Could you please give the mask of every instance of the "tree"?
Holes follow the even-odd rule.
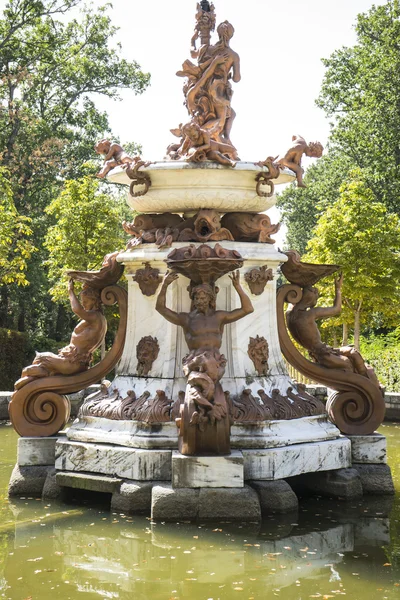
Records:
[[[400,289],[398,284],[400,277],[400,221],[397,215],[389,212],[384,204],[374,200],[374,194],[360,178],[360,173],[353,173],[351,180],[343,185],[340,190],[340,197],[321,215],[313,232],[313,236],[307,247],[308,252],[302,259],[308,262],[313,262],[339,265],[344,275],[343,297],[345,309],[352,314],[354,326],[354,345],[359,349],[360,326],[362,322],[366,322],[374,312],[380,312],[388,322],[395,321],[398,317],[398,309],[400,301]],[[329,296],[332,289],[331,283],[320,282],[319,287]],[[342,322],[347,320],[345,311]]]
[[[294,249],[303,254],[312,235],[312,231],[316,224],[319,216],[327,207],[337,200],[339,193],[339,189],[351,166],[349,159],[341,153],[336,151],[330,151],[307,170],[304,178],[307,188],[299,188],[294,184],[287,187],[278,197],[277,207],[281,209],[283,220],[287,227],[286,248]]]
[[[320,95],[317,104],[324,109],[328,117],[332,118],[331,144],[345,154],[363,173],[363,177],[374,196],[375,200],[383,202],[391,211],[400,212],[400,8],[398,0],[389,0],[381,6],[373,6],[368,13],[358,15],[356,26],[357,42],[353,48],[344,47],[334,52],[329,59],[323,60],[326,70]]]
[[[0,287],[0,325],[22,331],[42,329],[50,336],[56,308],[48,298],[48,283],[43,264],[47,254],[42,244],[52,217],[44,210],[59,193],[65,179],[79,177],[83,174],[82,165],[95,156],[93,146],[95,140],[110,134],[107,115],[96,108],[95,99],[98,94],[118,99],[120,90],[125,88],[141,94],[149,84],[149,75],[142,72],[136,61],[127,61],[121,57],[120,46],[114,41],[117,30],[112,24],[108,13],[110,5],[95,10],[84,8],[78,18],[70,18],[70,9],[79,7],[83,0],[8,0],[0,26],[0,165],[8,169],[15,205],[20,214],[30,217],[34,245],[39,249],[27,262],[26,277],[31,283],[29,293],[13,284]]]
[[[33,234],[30,225],[31,219],[27,217],[19,215],[14,203],[12,189],[7,175],[7,171],[4,168],[0,170],[0,285],[15,283],[19,286],[25,286],[29,284],[25,273],[27,265],[27,261],[36,249],[29,238]]]
[[[128,210],[124,202],[106,195],[99,190],[100,185],[98,181],[87,176],[77,180],[70,180],[66,182],[63,190],[60,194],[49,206],[45,211],[57,221],[48,230],[44,244],[50,255],[46,262],[49,278],[53,285],[50,291],[54,301],[68,301],[65,272],[69,269],[74,270],[90,270],[100,268],[105,254],[121,249],[126,243],[126,235],[123,230],[121,224]]]

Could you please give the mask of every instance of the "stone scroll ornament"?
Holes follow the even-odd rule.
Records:
[[[178,128],[170,130],[180,141],[172,144],[166,150],[170,159],[177,160],[186,160],[192,162],[214,161],[223,165],[234,167],[238,159],[237,152],[230,139],[230,134],[235,115],[231,102],[233,92],[231,82],[240,82],[240,57],[230,46],[230,41],[234,33],[234,27],[227,21],[220,23],[217,28],[218,40],[215,45],[211,44],[211,32],[214,31],[216,22],[214,6],[206,0],[202,0],[197,6],[195,31],[191,41],[191,58],[196,59],[197,64],[189,60],[185,61],[177,75],[186,78],[183,88],[185,103],[190,119],[186,124],[180,124]],[[197,39],[200,38],[200,47],[196,48]]]
[[[241,287],[238,268],[243,265],[243,260],[239,252],[226,250],[217,243],[214,249],[204,244],[197,248],[193,245],[183,248],[175,249],[167,256],[167,263],[171,271],[167,271],[157,299],[156,310],[171,323],[182,327],[189,352],[183,359],[183,370],[187,379],[187,383],[184,401],[180,408],[180,416],[176,421],[179,428],[179,451],[185,455],[194,455],[204,453],[223,455],[230,454],[230,418],[227,402],[220,381],[224,373],[226,362],[224,355],[220,352],[224,328],[226,324],[235,322],[254,311],[250,300]],[[179,277],[178,272],[191,279],[188,289],[192,303],[190,313],[177,313],[166,307],[167,288]],[[216,311],[216,299],[218,288],[214,285],[218,278],[232,271],[231,280],[241,302],[240,308],[232,311]]]
[[[81,319],[73,331],[70,343],[56,354],[49,352],[38,353],[32,364],[24,369],[21,377],[16,383],[9,407],[10,418],[15,429],[22,436],[35,436],[42,437],[54,435],[66,425],[70,412],[70,404],[65,395],[81,390],[98,381],[106,374],[111,371],[121,356],[125,340],[127,317],[127,295],[125,290],[116,284],[123,272],[123,266],[116,262],[117,252],[105,257],[102,268],[98,271],[88,272],[70,271],[69,296],[73,312]],[[110,305],[119,304],[120,320],[118,330],[111,349],[101,361],[94,366],[90,367],[94,350],[100,346],[106,333],[107,323],[102,311],[102,305]],[[83,281],[83,288],[79,300],[75,293],[74,280]]]
[[[372,367],[366,365],[360,353],[352,346],[333,348],[322,342],[316,320],[339,315],[341,311],[341,298],[342,276],[335,280],[335,299],[333,307],[317,307],[318,290],[313,286],[318,280],[340,269],[335,265],[317,265],[302,263],[298,252],[290,251],[287,254],[289,260],[282,267],[282,272],[290,283],[279,288],[277,294],[278,326],[281,349],[287,361],[304,375],[336,391],[328,398],[327,411],[332,422],[345,434],[358,434],[363,435],[373,433],[383,421],[385,412],[385,405],[383,393]],[[287,328],[294,340],[307,350],[312,360],[309,360],[299,352],[291,340]],[[285,321],[284,307],[285,301],[291,305],[287,312]]]

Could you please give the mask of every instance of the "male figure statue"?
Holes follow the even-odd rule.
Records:
[[[179,277],[176,273],[166,272],[156,304],[156,310],[170,322],[183,328],[185,339],[189,349],[189,354],[183,358],[183,368],[188,381],[180,424],[180,451],[184,454],[195,454],[207,452],[219,454],[229,454],[229,419],[225,397],[219,382],[223,375],[226,363],[225,357],[220,353],[223,331],[226,324],[235,322],[254,311],[250,300],[241,287],[239,270],[230,276],[231,281],[241,300],[241,307],[232,311],[216,310],[216,293],[211,285],[205,283],[192,287],[190,294],[192,305],[190,313],[177,313],[166,307],[166,294],[168,286]]]

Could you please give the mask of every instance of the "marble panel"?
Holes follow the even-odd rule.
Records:
[[[387,445],[385,436],[375,432],[375,433],[368,435],[347,435],[346,437],[351,440],[352,463],[362,463],[366,464],[370,463],[375,464],[386,464],[387,460],[387,450],[386,452]]]
[[[21,437],[18,439],[17,462],[19,466],[42,466],[54,465],[55,461],[55,448],[57,440],[65,438],[63,436],[53,436],[49,437]]]
[[[349,440],[345,438],[319,442],[299,444],[285,447],[260,450],[243,450],[244,462],[244,472],[245,480],[271,480],[282,479],[305,473],[333,470],[351,466],[351,445]]]
[[[81,442],[63,441],[56,444],[56,469],[63,471],[83,472],[104,474],[123,478],[141,481],[160,480],[171,480],[171,450],[149,450],[120,447],[103,444],[93,444]]]
[[[236,488],[243,487],[244,483],[243,478],[243,456],[240,451],[234,450],[227,456],[185,456],[176,451],[172,452],[172,484],[173,488]]]

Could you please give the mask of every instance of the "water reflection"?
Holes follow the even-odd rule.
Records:
[[[20,521],[3,538],[6,562],[3,573],[3,598],[27,598],[29,590],[40,593],[40,598],[84,598],[187,599],[231,598],[237,593],[246,598],[263,598],[283,594],[284,600],[349,594],[353,598],[395,598],[400,590],[394,587],[393,571],[383,566],[388,560],[383,547],[390,544],[389,517],[392,499],[382,499],[348,504],[306,500],[298,514],[282,517],[274,516],[260,524],[235,524],[227,522],[190,524],[186,523],[152,523],[146,518],[136,518],[97,509],[81,510],[63,505],[47,507],[53,512],[38,514],[32,519],[32,504],[36,500],[15,502],[11,508]],[[385,584],[380,595],[374,581],[377,576]]]

